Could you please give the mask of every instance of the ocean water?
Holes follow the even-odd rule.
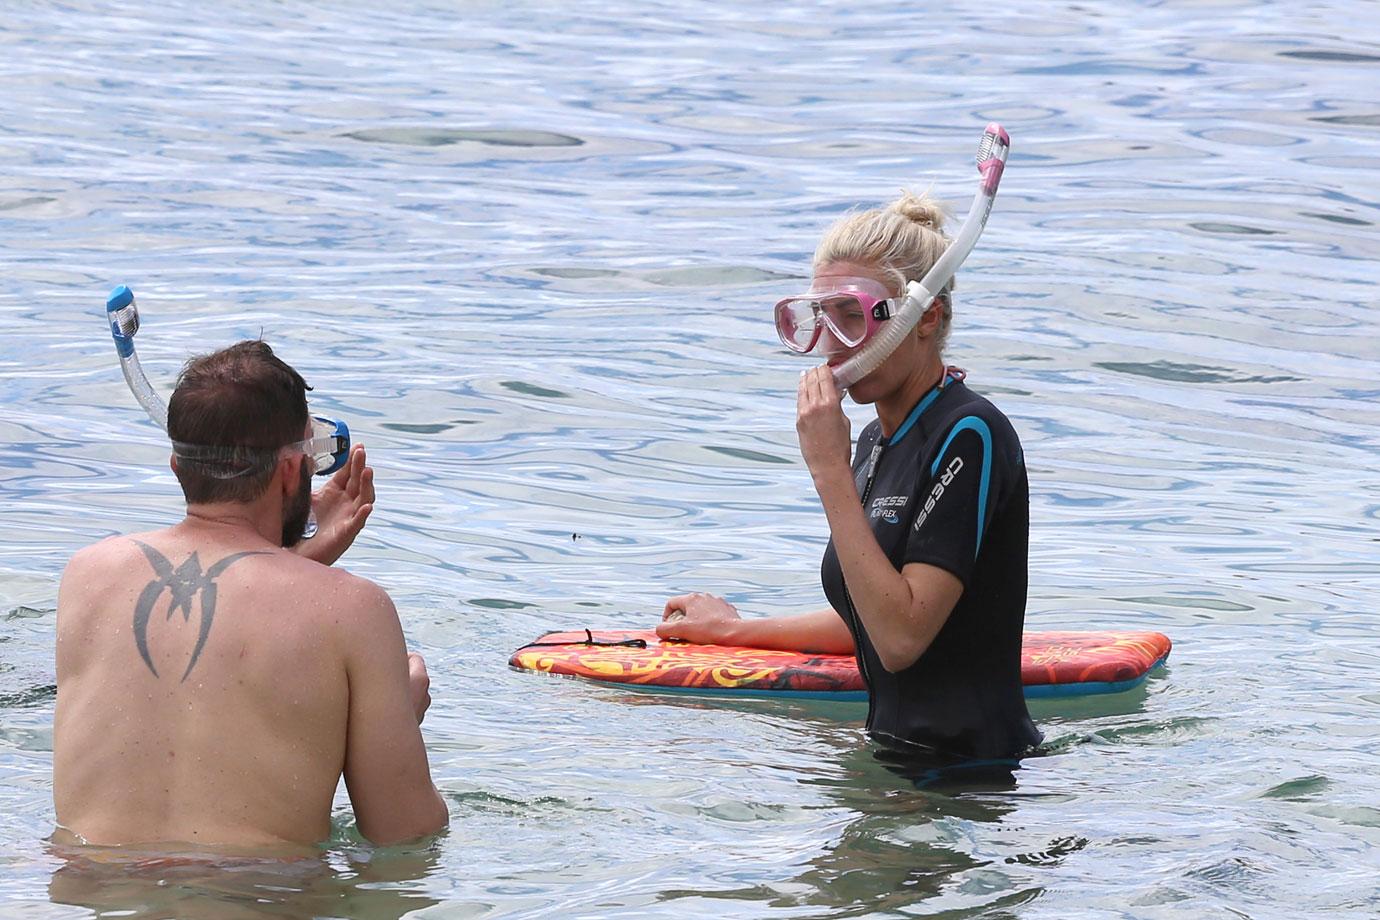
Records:
[[[7,2],[0,19],[0,917],[1018,917],[1025,918],[1373,916],[1380,912],[1380,472],[1380,313],[1380,35],[1370,1],[744,5],[733,3],[226,3]],[[102,319],[105,293],[121,282],[139,295],[143,366],[164,391],[188,355],[261,333],[315,385],[314,408],[347,419],[377,468],[379,509],[343,564],[387,587],[434,678],[426,735],[453,827],[429,845],[374,851],[360,841],[341,797],[332,841],[317,862],[123,862],[50,844],[54,612],[59,573],[73,551],[107,535],[174,522],[182,509],[164,443],[126,391]],[[670,594],[712,589],[754,615],[816,608],[826,527],[794,440],[794,383],[802,365],[774,341],[769,305],[802,284],[817,235],[838,214],[928,186],[963,213],[974,188],[971,152],[990,119],[1010,130],[1014,150],[988,231],[960,277],[948,357],[1008,413],[1024,441],[1033,491],[1029,629],[1150,628],[1176,641],[1169,667],[1131,695],[1035,707],[1048,743],[1007,788],[916,790],[874,760],[856,707],[660,698],[509,671],[507,654],[549,628],[645,626]]]

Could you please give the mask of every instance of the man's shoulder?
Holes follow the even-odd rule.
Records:
[[[382,651],[395,646],[401,648],[404,642],[401,621],[396,608],[389,595],[382,587],[368,579],[340,570],[334,570],[330,573],[331,589],[321,593],[315,606],[321,633],[332,636],[332,642],[343,655],[348,666],[375,659]]]
[[[64,570],[64,579],[78,578],[84,580],[102,571],[115,573],[124,572],[131,561],[141,557],[140,544],[148,545],[148,541],[157,540],[162,531],[152,531],[133,534],[112,535],[81,549],[72,555]]]
[[[312,606],[320,617],[343,635],[367,642],[381,630],[390,633],[400,626],[396,608],[386,590],[373,581],[333,566],[325,566],[302,559],[305,564],[315,566],[313,595],[317,600]]]
[[[396,611],[390,597],[384,588],[369,579],[334,566],[325,566],[305,560],[301,561],[308,565],[315,566],[314,574],[332,602],[330,606],[338,605],[367,612],[396,615]]]

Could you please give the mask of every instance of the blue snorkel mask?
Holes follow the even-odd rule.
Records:
[[[300,451],[311,456],[315,475],[330,475],[345,465],[349,457],[351,441],[348,426],[342,421],[311,415],[312,437],[299,442],[269,449],[199,445],[173,442],[174,455],[180,460],[196,465],[198,473],[220,479],[229,479],[266,469],[284,451]],[[139,328],[139,316],[133,293],[127,286],[120,285],[111,292],[106,305],[107,318],[125,379],[132,393],[154,423],[167,433],[167,408],[144,374],[134,347],[134,337]],[[305,536],[311,536],[316,526],[312,520]]]

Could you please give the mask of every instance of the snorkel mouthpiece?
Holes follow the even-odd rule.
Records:
[[[976,160],[981,179],[979,190],[959,231],[941,256],[920,281],[911,281],[906,285],[902,306],[854,356],[833,369],[836,382],[840,389],[848,388],[879,367],[913,329],[933,300],[946,288],[956,271],[973,249],[987,222],[1009,151],[1009,134],[994,121],[987,126],[977,151]]]

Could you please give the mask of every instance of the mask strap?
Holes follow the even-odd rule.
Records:
[[[276,461],[281,448],[194,445],[183,442],[172,442],[173,452],[178,461],[195,466],[198,474],[221,480],[227,480],[261,473],[271,468]]]

